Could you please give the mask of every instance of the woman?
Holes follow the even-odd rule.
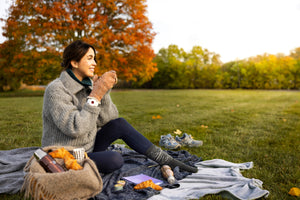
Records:
[[[43,129],[42,146],[59,145],[64,146],[83,147],[88,152],[88,156],[95,162],[100,173],[109,173],[122,167],[123,163],[123,158],[119,153],[111,151],[106,151],[107,147],[113,142],[118,139],[122,139],[129,147],[155,161],[161,165],[165,164],[169,165],[173,168],[178,166],[183,170],[191,172],[196,172],[197,168],[185,164],[173,158],[159,148],[154,145],[146,138],[136,130],[123,118],[118,118],[118,111],[110,97],[110,91],[117,81],[117,75],[115,71],[109,71],[100,76],[94,75],[94,71],[96,66],[96,52],[93,46],[78,40],[66,47],[63,54],[63,58],[62,67],[64,67],[60,77],[50,83],[46,89],[44,96],[43,113]]]

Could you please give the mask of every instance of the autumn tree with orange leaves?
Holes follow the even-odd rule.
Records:
[[[154,52],[151,46],[155,34],[152,30],[152,25],[146,15],[146,0],[30,0],[16,0],[9,10],[9,18],[5,20],[4,35],[7,39],[4,43],[0,44],[0,72],[5,76],[7,80],[3,81],[2,86],[15,79],[28,84],[46,84],[59,75],[60,69],[61,55],[64,48],[73,41],[80,39],[93,45],[97,51],[98,67],[96,72],[100,74],[108,70],[113,69],[117,71],[119,78],[129,81],[134,81],[142,83],[152,78],[157,69],[152,61],[154,56]]]

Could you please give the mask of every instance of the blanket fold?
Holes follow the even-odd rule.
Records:
[[[153,161],[144,156],[124,147],[123,145],[112,145],[109,150],[120,152],[124,159],[124,165],[121,169],[109,174],[102,174],[103,186],[103,190],[92,199],[97,200],[107,200],[114,199],[118,200],[137,199],[163,200],[170,199],[196,199],[208,194],[219,194],[226,198],[235,199],[256,199],[268,196],[269,192],[262,189],[263,182],[257,179],[246,178],[242,176],[241,171],[250,169],[254,166],[252,162],[240,163],[233,163],[220,159],[216,159],[203,161],[198,157],[186,151],[166,151],[174,158],[197,166],[199,171],[193,174],[182,171],[181,172],[177,166],[174,170],[174,175],[180,184],[180,188],[168,189],[167,187],[173,188],[163,178],[160,171],[160,167]],[[31,147],[29,148],[23,148],[5,151],[0,151],[0,193],[6,193],[13,194],[19,192],[24,180],[24,176],[23,169],[26,163],[38,147]],[[122,191],[114,191],[114,185],[125,176],[136,175],[142,173],[165,181],[163,184],[164,190],[158,191],[148,188],[137,191],[133,190],[134,184],[127,181]]]
[[[253,162],[239,163],[234,163],[230,162],[220,159],[214,159],[196,163],[197,169],[198,167],[198,172],[188,176],[185,178],[179,181],[180,187],[171,190],[169,189],[164,189],[158,194],[148,199],[151,200],[169,200],[198,199],[208,194],[219,194],[224,197],[230,199],[241,199],[239,200],[257,199],[262,197],[266,197],[269,195],[269,191],[262,189],[262,181],[255,179],[246,178],[242,176],[240,170],[244,170],[249,169],[253,167]]]
[[[36,150],[40,147],[26,147],[24,148],[19,148],[10,150],[6,150],[0,151],[0,193],[15,194],[20,191],[20,189],[22,186],[23,182],[23,178],[25,174],[23,170],[27,162],[33,154],[35,150]]]

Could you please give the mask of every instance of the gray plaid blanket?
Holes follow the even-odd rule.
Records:
[[[117,200],[143,199],[156,200],[164,200],[173,199],[177,200],[190,199],[197,199],[208,194],[218,194],[230,199],[256,199],[268,196],[269,192],[262,189],[262,182],[257,179],[251,179],[243,177],[240,170],[247,170],[253,167],[253,162],[241,163],[233,163],[219,159],[203,161],[199,157],[192,155],[188,152],[183,150],[179,151],[166,151],[173,157],[186,163],[196,165],[199,170],[197,173],[191,173],[179,171],[177,167],[173,170],[175,177],[178,181],[179,185],[171,185],[165,181],[160,172],[160,167],[153,161],[144,156],[124,147],[120,145],[111,145],[110,150],[121,152],[125,162],[122,168],[109,174],[102,174],[103,184],[103,191],[93,198],[95,200],[108,200],[112,199]],[[0,193],[13,194],[19,192],[23,182],[24,173],[23,168],[33,153],[38,147],[29,147],[4,151],[0,151]],[[125,176],[136,175],[142,173],[164,181],[161,186],[165,189],[159,191],[153,190],[152,188],[148,188],[140,190],[133,190],[134,184],[127,181],[122,191],[114,191],[114,185]]]

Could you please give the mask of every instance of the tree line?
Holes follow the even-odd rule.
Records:
[[[233,89],[237,88],[254,89],[300,89],[300,48],[292,50],[290,55],[286,56],[281,54],[275,55],[265,54],[243,60],[239,60],[226,63],[221,63],[219,55],[199,46],[194,46],[191,51],[187,52],[175,45],[171,45],[167,48],[162,48],[156,55],[151,47],[155,34],[152,29],[152,24],[146,15],[147,7],[145,0],[88,0],[84,1],[68,0],[59,1],[55,0],[18,0],[10,7],[7,19],[0,19],[6,23],[3,29],[3,35],[6,39],[0,46],[0,91],[18,89],[21,83],[32,85],[46,85],[52,80],[59,76],[61,69],[60,64],[63,49],[74,40],[83,40],[93,45],[97,52],[98,65],[95,72],[99,74],[112,69],[117,71],[120,81],[118,87],[145,88],[204,88]]]
[[[175,45],[171,45],[167,48],[162,48],[153,60],[157,65],[158,71],[150,81],[142,86],[146,88],[179,88],[183,89],[190,88],[228,89],[235,89],[239,88],[244,89],[300,89],[300,48],[297,48],[291,51],[290,55],[286,56],[282,54],[273,55],[267,53],[246,59],[233,61],[223,64],[219,61],[220,56],[199,46],[194,46],[191,51],[187,53],[182,49]]]

